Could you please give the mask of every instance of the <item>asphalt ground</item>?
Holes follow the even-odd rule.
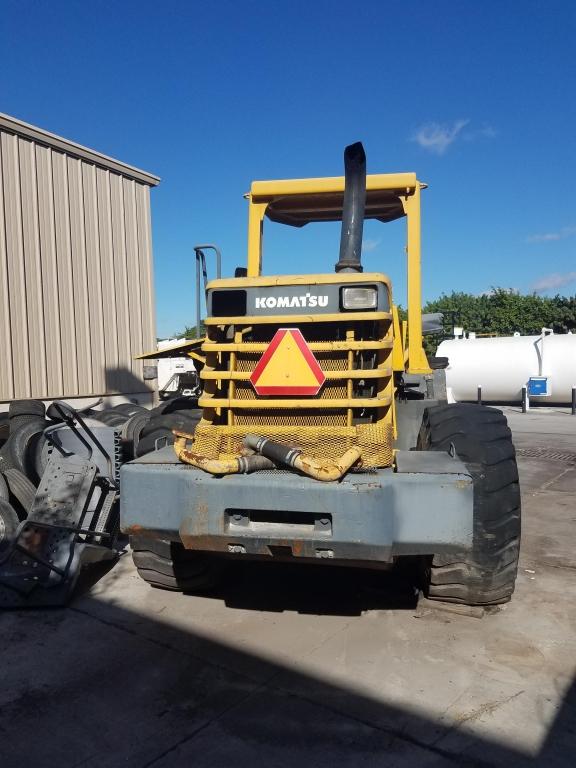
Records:
[[[243,563],[232,569],[225,587],[208,596],[181,595],[155,590],[140,581],[127,554],[66,610],[10,611],[0,616],[0,766],[99,767],[195,766],[415,766],[542,766],[549,768],[576,766],[576,418],[561,409],[539,409],[525,415],[507,408],[518,449],[523,501],[523,542],[517,590],[511,602],[495,613],[451,609],[417,599],[409,577],[318,566]]]

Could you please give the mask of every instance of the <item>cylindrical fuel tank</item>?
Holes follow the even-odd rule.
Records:
[[[522,397],[522,387],[527,385],[529,378],[543,376],[548,377],[550,396],[531,396],[532,401],[546,403],[571,403],[572,387],[576,385],[576,334],[554,334],[548,333],[536,336],[516,336],[493,338],[459,338],[443,341],[438,348],[437,355],[447,357],[449,362],[445,373],[449,399],[457,401],[476,401],[478,387],[482,386],[482,400],[486,402],[519,402]]]

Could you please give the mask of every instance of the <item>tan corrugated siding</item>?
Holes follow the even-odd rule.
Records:
[[[142,305],[140,295],[140,277],[141,271],[139,261],[138,234],[136,200],[136,184],[133,180],[123,179],[124,197],[125,225],[128,302],[130,325],[130,338],[132,346],[130,350],[132,374],[138,377],[142,376],[143,361],[133,359],[137,349],[144,349],[144,342],[142,316]]]
[[[28,323],[28,344],[30,364],[30,393],[33,398],[42,397],[47,387],[46,358],[42,301],[41,257],[36,174],[36,161],[35,148],[33,142],[18,138],[21,185],[21,200],[26,301],[26,306],[33,306],[35,311],[27,311]]]
[[[102,379],[105,356],[104,333],[104,310],[102,292],[100,245],[98,223],[98,210],[96,180],[96,170],[94,166],[83,163],[82,168],[86,241],[89,324],[89,332],[90,336],[89,347],[92,377],[92,391],[97,392],[102,385]]]
[[[0,401],[26,397],[48,398],[144,392],[148,389],[142,380],[143,362],[133,360],[133,356],[155,345],[149,187],[145,183],[71,155],[6,130],[0,125],[0,340],[2,361],[0,365]]]
[[[28,318],[29,312],[26,299],[24,248],[23,244],[18,141],[18,137],[2,133],[1,142],[4,195],[4,208],[8,279],[8,303],[10,314],[10,330],[12,338],[12,370],[14,385],[14,397],[30,397],[31,392],[29,350],[28,339]],[[36,307],[30,311],[37,311]]]
[[[4,397],[7,399],[13,397],[12,340],[10,325],[9,288],[8,275],[8,267],[5,218],[4,211],[4,179],[2,146],[0,141],[0,346],[0,398]]]
[[[62,350],[60,330],[60,318],[58,292],[58,272],[57,265],[52,164],[52,153],[50,149],[38,146],[36,149],[39,217],[42,272],[42,292],[43,300],[42,307],[44,322],[44,333],[46,352],[47,392],[64,392],[62,364]]]
[[[67,157],[69,196],[70,229],[71,241],[73,297],[75,333],[77,355],[78,393],[92,391],[92,362],[90,352],[90,327],[88,297],[88,286],[86,252],[86,239],[84,215],[84,200],[82,174],[82,164],[80,160]]]

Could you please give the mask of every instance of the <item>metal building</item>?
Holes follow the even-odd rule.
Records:
[[[144,364],[133,356],[156,345],[153,285],[150,204],[150,188],[158,184],[159,178],[6,115],[0,114],[0,410],[4,410],[11,398],[66,399],[122,395],[144,403],[152,399],[155,381],[144,381]]]

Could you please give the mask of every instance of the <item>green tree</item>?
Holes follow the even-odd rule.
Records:
[[[184,329],[175,333],[175,337],[181,338],[192,339],[197,338],[197,334],[196,325],[185,326]],[[200,324],[200,337],[204,336],[206,332],[204,321],[202,320]]]
[[[536,294],[521,294],[510,289],[494,288],[489,293],[478,296],[461,292],[455,292],[444,294],[437,299],[424,305],[424,312],[443,312],[445,333],[450,336],[454,325],[461,326],[466,330],[489,336],[509,335],[517,331],[523,334],[538,334],[543,326],[551,328],[556,332],[565,332],[576,329],[576,296],[572,297],[543,297]]]

